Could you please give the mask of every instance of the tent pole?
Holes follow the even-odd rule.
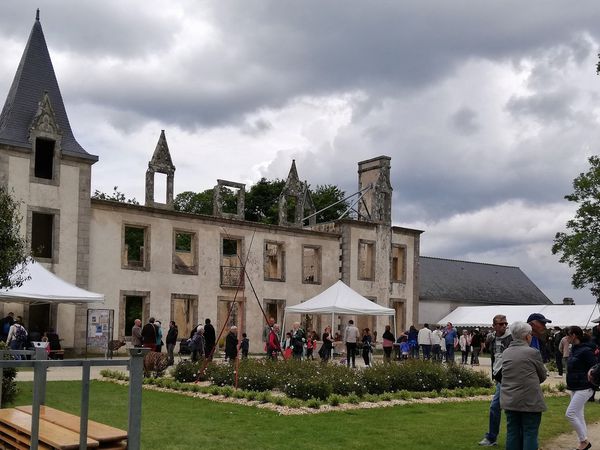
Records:
[[[331,319],[331,327],[330,325],[331,330],[331,334],[333,335],[334,316],[334,314],[336,313],[332,312]],[[331,352],[329,356],[330,356],[330,361],[333,361],[334,346],[332,344],[332,348],[330,352]],[[332,340],[333,342],[333,337],[335,336],[331,336],[330,337]]]

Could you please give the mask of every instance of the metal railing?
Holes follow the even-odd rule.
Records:
[[[1,401],[1,388],[4,368],[11,367],[17,368],[26,367],[33,367],[34,372],[32,408],[31,437],[30,449],[38,450],[40,415],[40,406],[45,404],[47,371],[49,367],[82,367],[82,383],[80,415],[80,441],[79,448],[82,450],[87,448],[90,377],[90,367],[95,366],[127,366],[129,373],[129,404],[127,449],[132,450],[139,450],[141,446],[141,425],[143,370],[143,359],[149,349],[137,348],[129,349],[130,359],[126,360],[48,360],[46,350],[42,348],[36,348],[35,351],[27,350],[0,350],[0,403]],[[14,356],[30,356],[36,358],[31,360],[4,360],[6,354]]]

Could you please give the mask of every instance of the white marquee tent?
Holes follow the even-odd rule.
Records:
[[[594,325],[592,321],[600,316],[600,310],[597,304],[579,305],[571,305],[554,304],[550,305],[505,305],[483,306],[459,307],[437,322],[443,324],[450,322],[455,326],[486,327],[490,327],[494,316],[498,314],[502,314],[506,315],[509,324],[518,321],[526,321],[530,314],[535,313],[541,313],[548,319],[552,321],[548,326],[557,326],[562,328],[568,326],[576,325],[585,328],[590,328]]]
[[[0,301],[20,303],[83,303],[104,302],[104,295],[85,290],[65,281],[46,269],[40,264],[30,259],[24,270],[24,276],[30,278],[24,282],[22,286],[9,289],[0,289]]]
[[[334,315],[362,315],[395,316],[395,309],[384,307],[364,297],[339,280],[329,288],[312,298],[297,305],[285,307],[284,326],[285,328],[285,317],[288,313],[311,314],[332,314],[332,325],[334,321]]]

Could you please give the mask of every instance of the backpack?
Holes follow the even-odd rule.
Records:
[[[20,343],[25,344],[27,341],[27,332],[24,327],[20,325],[16,325],[15,330],[15,340]]]

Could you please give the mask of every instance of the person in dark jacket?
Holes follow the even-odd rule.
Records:
[[[175,321],[170,321],[169,328],[166,339],[166,343],[168,356],[169,360],[168,365],[174,365],[174,350],[177,342],[178,334],[178,328]]]
[[[370,367],[371,365],[372,342],[372,338],[371,333],[369,328],[365,328],[363,331],[362,342],[362,354],[364,362],[366,367]]]
[[[157,334],[155,325],[154,324],[155,320],[154,317],[150,317],[149,321],[142,329],[142,333],[143,347],[152,349],[150,350],[155,352],[156,348],[156,338]]]
[[[191,358],[192,362],[196,362],[204,355],[205,343],[204,332],[204,328],[202,325],[198,325],[195,332],[194,336],[190,339],[189,346],[191,352]]]
[[[237,357],[238,351],[238,342],[237,327],[235,326],[231,326],[230,330],[226,337],[225,346],[225,357],[229,362],[233,363]]]
[[[205,321],[204,330],[205,352],[205,356],[209,361],[212,360],[213,352],[215,346],[216,340],[216,335],[215,330],[209,318],[206,318]]]
[[[588,371],[596,364],[594,353],[594,345],[578,326],[573,326],[568,329],[567,335],[571,345],[571,353],[567,363],[567,376],[566,374],[567,387],[571,395],[571,400],[565,414],[578,436],[579,441],[578,450],[588,450],[592,444],[588,441],[586,424],[584,416],[584,408],[587,401],[593,393],[592,386],[588,379]]]
[[[331,327],[327,326],[324,331],[322,335],[322,345],[319,351],[319,355],[321,359],[321,362],[326,363],[331,358],[331,354],[333,349],[333,339],[331,335]]]

